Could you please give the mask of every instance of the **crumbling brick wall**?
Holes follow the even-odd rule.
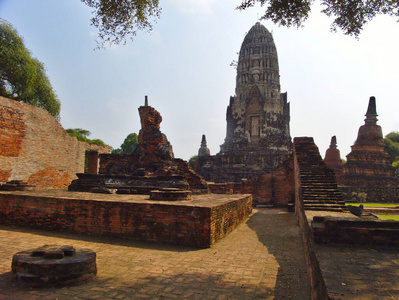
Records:
[[[272,172],[261,175],[255,178],[238,183],[237,182],[219,183],[211,184],[209,185],[212,193],[222,194],[226,193],[243,194],[252,194],[253,198],[254,204],[265,203],[273,204],[275,206],[284,206],[289,203],[293,203],[295,198],[294,191],[294,180],[293,157],[292,155]]]
[[[0,181],[22,180],[39,188],[66,188],[72,180],[76,178],[76,173],[84,172],[85,155],[86,151],[94,151],[100,153],[109,153],[109,147],[94,145],[79,141],[75,138],[68,135],[59,122],[44,109],[39,108],[13,100],[2,97],[0,97]]]

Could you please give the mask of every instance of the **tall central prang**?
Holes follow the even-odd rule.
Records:
[[[238,180],[241,175],[247,178],[254,174],[258,174],[271,171],[280,164],[292,151],[292,144],[289,125],[290,119],[290,109],[287,100],[287,93],[280,93],[280,80],[278,59],[276,47],[271,33],[262,25],[258,21],[250,30],[245,37],[240,49],[237,70],[235,97],[231,97],[226,116],[227,124],[226,137],[218,156],[225,167],[224,173],[236,173],[221,181],[230,180]]]
[[[251,29],[245,37],[240,50],[237,68],[236,86],[235,97],[231,97],[227,112],[227,128],[226,145],[244,140],[251,142],[255,142],[264,137],[279,135],[284,135],[290,142],[289,125],[289,105],[287,102],[286,94],[280,94],[280,78],[277,52],[272,35],[266,28],[257,22]]]
[[[226,118],[227,124],[226,137],[219,153],[213,157],[199,157],[197,171],[204,175],[208,180],[217,182],[240,181],[244,178],[249,179],[274,170],[279,165],[292,153],[292,143],[290,133],[290,107],[287,101],[287,93],[280,93],[280,76],[276,46],[270,32],[258,22],[247,33],[242,44],[238,58],[235,96],[230,98],[230,102],[227,108]]]

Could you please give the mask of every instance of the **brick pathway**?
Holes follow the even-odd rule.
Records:
[[[180,299],[184,298],[199,299],[309,299],[309,295],[304,255],[299,229],[294,214],[275,209],[255,209],[253,215],[225,238],[209,249],[199,249],[93,237],[81,236],[14,228],[0,227],[0,299]],[[45,244],[68,244],[78,248],[90,248],[97,253],[98,274],[95,280],[87,284],[72,287],[54,288],[31,288],[20,282],[13,281],[10,276],[12,255],[17,252],[44,245]]]
[[[332,245],[316,244],[316,251],[324,277],[330,297],[337,300],[355,299],[364,300],[390,300],[399,299],[399,284],[398,280],[399,272],[399,256],[398,249],[385,249],[381,247],[341,245]]]

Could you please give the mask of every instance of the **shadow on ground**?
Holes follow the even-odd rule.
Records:
[[[276,259],[279,265],[275,290],[275,299],[287,299],[287,294],[292,299],[310,299],[310,293],[306,268],[305,257],[300,230],[294,213],[286,212],[285,210],[271,209],[263,208],[265,209],[258,209],[251,217],[247,223],[250,228],[255,231],[260,241]]]
[[[202,248],[198,248],[185,246],[154,243],[142,241],[138,241],[127,239],[108,237],[110,236],[98,236],[80,235],[72,233],[59,232],[26,228],[14,226],[10,227],[2,225],[0,225],[0,230],[4,230],[8,231],[38,235],[46,237],[50,237],[81,241],[86,242],[106,244],[131,247],[142,249],[158,250],[162,251],[183,252],[197,251]]]

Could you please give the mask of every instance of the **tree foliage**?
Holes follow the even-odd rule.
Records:
[[[397,167],[397,174],[399,170],[399,132],[391,132],[385,136],[384,140],[385,146],[386,144],[388,154],[391,156],[392,160],[392,164],[396,169]]]
[[[130,133],[125,139],[124,141],[118,149],[114,149],[110,152],[113,154],[129,154],[133,153],[137,146],[138,142],[138,135],[135,133]]]
[[[188,162],[191,167],[194,168],[196,162],[198,158],[198,155],[195,155],[191,157]]]
[[[88,6],[94,9],[93,14],[95,15],[91,20],[91,25],[97,27],[98,31],[98,36],[100,40],[99,47],[104,47],[104,44],[125,44],[128,35],[132,40],[138,30],[143,31],[152,31],[152,22],[160,16],[161,8],[158,8],[159,0],[80,0]]]
[[[25,46],[23,40],[18,34],[11,24],[0,18],[0,95],[12,99],[46,109],[49,113],[59,119],[60,107],[60,103],[54,91],[46,74],[44,65],[38,60],[32,57],[30,52]]]
[[[79,128],[69,128],[71,129],[66,129],[66,131],[70,136],[75,137],[80,141],[81,141],[102,146],[106,146],[106,144],[100,139],[91,139],[87,138],[91,135],[91,132],[87,130]]]
[[[385,0],[321,0],[321,3],[324,8],[321,12],[334,19],[331,25],[331,30],[335,31],[339,28],[347,35],[353,35],[357,37],[365,25],[377,15],[386,15],[399,17],[399,1]],[[260,18],[270,20],[279,25],[290,27],[295,26],[300,27],[305,20],[309,17],[314,0],[243,0],[237,9],[244,10],[259,3],[262,7],[266,7],[265,14]]]

